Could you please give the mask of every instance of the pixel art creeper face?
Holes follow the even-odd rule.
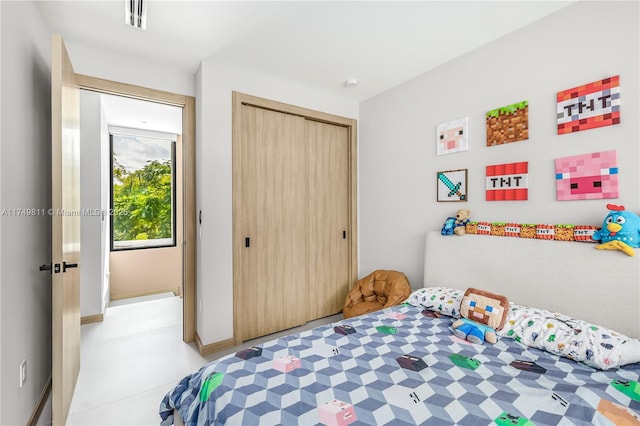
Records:
[[[619,193],[618,186],[617,150],[607,151],[556,159],[556,184],[558,200],[578,200],[612,198],[618,198]]]

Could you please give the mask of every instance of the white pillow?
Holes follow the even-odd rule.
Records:
[[[460,304],[466,290],[461,290],[443,287],[427,287],[414,291],[405,302],[414,306],[423,307],[426,309],[448,316],[456,318],[460,318]]]
[[[582,320],[577,320],[561,314],[540,309],[511,304],[509,315],[504,326],[497,334],[502,337],[514,338],[525,345],[547,351],[554,354],[574,360],[599,369],[605,370],[640,361],[640,341],[626,336],[606,328],[598,326]]]

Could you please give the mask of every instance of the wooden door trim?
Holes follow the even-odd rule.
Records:
[[[357,213],[357,120],[318,111],[238,92],[233,90],[232,95],[232,212],[233,221],[232,232],[233,237],[232,248],[234,252],[233,261],[233,338],[236,345],[241,344],[243,339],[239,334],[239,309],[241,302],[239,292],[241,272],[239,261],[235,253],[236,242],[245,237],[239,233],[237,219],[241,214],[242,207],[236,194],[240,172],[238,145],[242,132],[241,110],[243,105],[248,105],[256,107],[299,116],[312,120],[343,126],[348,128],[350,157],[349,162],[349,202],[350,228],[346,230],[350,234],[349,261],[349,283],[357,281],[358,238]]]
[[[80,74],[76,74],[76,80],[81,89],[176,106],[182,108],[182,126],[183,158],[182,162],[183,186],[183,272],[183,339],[186,343],[195,341],[196,329],[196,216],[195,129],[195,101],[194,97],[132,85]]]
[[[234,104],[234,110],[242,104],[289,114],[300,116],[309,119],[349,127],[356,128],[357,120],[318,111],[280,102],[258,97],[238,92],[233,92]],[[236,101],[240,103],[236,106]]]

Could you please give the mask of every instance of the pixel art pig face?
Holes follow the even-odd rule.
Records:
[[[619,198],[618,183],[617,150],[607,151],[556,159],[556,178],[557,200],[575,200]]]

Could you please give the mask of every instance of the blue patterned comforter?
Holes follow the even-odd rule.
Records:
[[[603,371],[503,338],[495,344],[472,345],[453,336],[450,327],[454,319],[447,317],[436,318],[432,312],[407,304],[280,338],[224,357],[207,365],[181,380],[162,400],[159,411],[163,426],[173,424],[174,407],[187,425],[417,425],[586,425],[640,424],[640,363],[633,364],[613,370]]]

